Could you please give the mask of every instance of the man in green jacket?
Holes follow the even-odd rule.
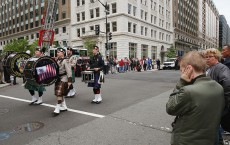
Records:
[[[185,54],[180,63],[181,76],[180,80],[177,84],[166,105],[166,109],[167,113],[176,117],[172,124],[173,128],[171,140],[171,145],[214,145],[215,141],[217,135],[222,113],[225,105],[223,88],[216,82],[209,77],[205,77],[205,72],[206,62],[204,57],[196,51],[192,51],[186,54]]]

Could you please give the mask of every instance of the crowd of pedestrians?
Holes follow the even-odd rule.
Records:
[[[156,64],[158,62],[149,58],[137,59],[139,58],[128,58],[126,57],[121,59],[117,59],[117,57],[109,57],[107,56],[104,60],[105,63],[103,71],[105,75],[110,73],[113,74],[119,73],[123,73],[131,71],[138,71],[138,72],[150,70],[157,68],[159,67],[154,67]],[[158,65],[160,66],[160,64]],[[160,67],[158,68],[160,69]]]

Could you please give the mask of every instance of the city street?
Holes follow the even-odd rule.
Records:
[[[137,72],[132,72],[106,75],[105,83],[102,87],[102,92],[103,102],[100,104],[90,104],[93,97],[93,93],[92,88],[87,87],[87,84],[81,82],[81,78],[77,78],[77,84],[74,85],[77,90],[76,98],[66,98],[69,111],[61,113],[59,116],[53,118],[52,113],[56,104],[56,99],[54,95],[54,86],[49,86],[43,96],[43,104],[38,106],[33,105],[29,105],[31,98],[29,92],[21,86],[22,80],[18,79],[19,84],[14,86],[7,86],[0,88],[0,145],[10,145],[14,144],[21,145],[27,144],[34,145],[43,145],[47,144],[52,145],[62,144],[68,145],[73,144],[86,145],[101,144],[105,145],[109,144],[113,145],[145,145],[149,144],[154,145],[166,145],[170,144],[170,137],[171,123],[174,118],[166,114],[165,107],[168,97],[179,78],[179,71],[171,70]]]

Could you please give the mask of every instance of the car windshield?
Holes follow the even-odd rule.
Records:
[[[174,58],[171,58],[167,59],[167,62],[174,62],[175,59]]]

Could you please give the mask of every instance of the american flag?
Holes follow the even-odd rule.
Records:
[[[36,68],[38,76],[38,81],[40,82],[48,78],[50,78],[56,76],[56,72],[55,63],[51,63],[53,64],[49,64],[45,66],[39,67]]]

